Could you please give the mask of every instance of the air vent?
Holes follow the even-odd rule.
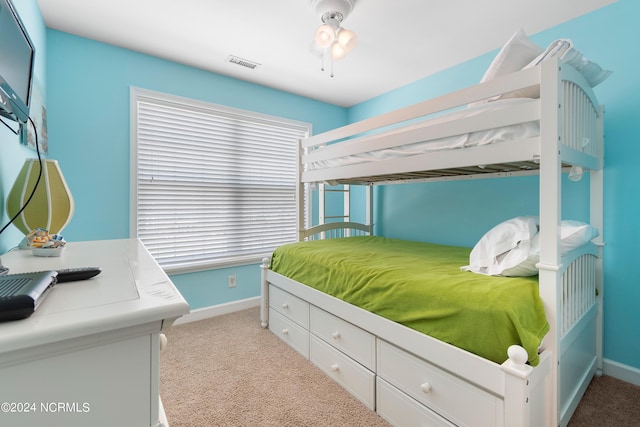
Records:
[[[226,61],[235,64],[251,69],[254,69],[256,68],[261,64],[254,62],[244,59],[231,55],[227,57]]]

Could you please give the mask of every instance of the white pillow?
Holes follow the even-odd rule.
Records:
[[[481,83],[495,79],[497,77],[520,70],[529,64],[536,58],[543,53],[543,49],[528,38],[522,28],[521,28],[506,42],[492,62],[481,80]],[[497,100],[502,96],[496,96],[491,98],[469,104],[471,106]],[[527,97],[515,95],[511,97]]]
[[[520,29],[506,42],[492,62],[482,78],[481,82],[489,81],[499,76],[520,70],[527,65],[534,59],[543,52],[542,48],[530,40],[526,35],[523,29]]]
[[[612,73],[611,71],[602,69],[598,64],[584,57],[583,54],[575,49],[571,48],[563,54],[561,58],[563,62],[573,66],[575,68],[581,73],[593,88],[608,78]]]
[[[481,83],[509,73],[534,67],[551,58],[560,57],[562,61],[571,65],[583,75],[591,87],[595,87],[610,76],[612,72],[608,70],[604,70],[596,63],[585,58],[582,53],[575,49],[571,40],[567,39],[558,39],[554,41],[544,50],[529,39],[521,28],[507,42],[502,48],[489,67],[482,78]],[[539,98],[539,87],[535,86],[530,88],[494,97],[476,103],[482,103],[507,98]],[[473,102],[470,106],[477,104]]]
[[[534,67],[546,60],[556,57],[560,57],[565,54],[568,50],[572,48],[572,44],[571,40],[563,39],[558,39],[553,42],[539,55],[521,69],[526,69]],[[521,98],[540,98],[540,89],[538,85],[531,87],[505,94],[496,99]]]
[[[517,264],[505,269],[500,273],[502,276],[513,277],[520,277],[533,276],[539,274],[536,265],[539,261],[540,247],[540,236],[538,232],[530,241],[529,248],[529,252],[522,261]]]
[[[560,246],[561,256],[565,255],[569,252],[587,243],[599,235],[597,228],[583,222],[570,220],[562,220],[560,234],[561,240]],[[538,270],[535,265],[539,262],[540,254],[540,243],[539,232],[531,240],[529,246],[529,252],[525,258],[519,263],[502,271],[501,275],[510,277],[521,276],[532,276],[538,274]],[[517,257],[522,257],[519,253]]]
[[[537,232],[537,217],[531,216],[511,218],[495,226],[484,235],[473,248],[470,255],[470,265],[461,268],[465,270],[482,274],[495,275],[501,274],[504,269],[512,268],[526,259],[529,253],[529,241]]]
[[[558,39],[549,44],[549,46],[539,55],[523,68],[524,69],[531,68],[538,65],[544,61],[556,57],[562,57],[567,51],[573,47],[572,41],[568,39]]]
[[[598,229],[588,224],[579,221],[567,220],[563,220],[561,223],[561,255],[565,255],[572,250],[577,248],[587,243],[599,235]]]

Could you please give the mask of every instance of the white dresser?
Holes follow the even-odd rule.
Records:
[[[0,323],[0,426],[20,426],[79,427],[83,426],[154,427],[164,425],[164,413],[159,397],[159,359],[161,331],[171,325],[175,319],[189,312],[189,306],[143,245],[136,239],[99,241],[68,243],[61,257],[35,257],[27,250],[15,250],[1,256],[3,264],[11,269],[10,273],[92,266],[102,267],[102,273],[89,280],[57,284],[36,312],[27,319]]]

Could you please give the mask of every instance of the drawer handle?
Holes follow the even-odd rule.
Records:
[[[340,332],[336,331],[332,333],[332,338],[336,340],[340,338]]]
[[[288,309],[289,307],[288,303],[283,303],[282,306],[283,309]]]
[[[288,331],[289,333],[288,329],[284,328],[282,331],[283,336],[284,335],[288,335]]]
[[[420,385],[421,390],[425,393],[430,393],[432,389],[432,387],[430,383],[426,382]]]
[[[338,364],[333,364],[331,365],[331,369],[334,373],[335,372],[339,371],[339,367]]]

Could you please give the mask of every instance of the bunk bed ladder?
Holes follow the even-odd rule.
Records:
[[[324,224],[328,221],[331,222],[334,220],[341,220],[341,222],[350,222],[350,216],[351,218],[350,210],[351,190],[350,185],[346,184],[340,187],[330,187],[325,184],[319,184],[319,224]],[[327,215],[326,209],[327,207],[326,199],[327,195],[333,193],[343,193],[343,215]],[[351,230],[345,230],[345,237],[351,236]]]
[[[373,234],[372,211],[372,185],[367,185],[366,190],[365,224],[351,221],[351,196],[352,190],[350,185],[334,186],[329,186],[325,184],[318,184],[318,195],[319,205],[318,210],[319,220],[318,225],[305,230],[301,230],[300,236],[301,240],[308,239],[321,239],[346,237]],[[327,198],[330,194],[341,193],[343,198],[343,207],[342,214],[329,215],[327,212],[328,205]]]

